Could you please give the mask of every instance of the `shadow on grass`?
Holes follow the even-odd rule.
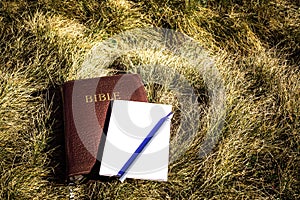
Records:
[[[66,184],[66,167],[65,144],[64,129],[63,108],[63,104],[61,92],[59,87],[57,88],[50,88],[42,93],[46,94],[45,95],[46,104],[52,106],[48,106],[51,114],[50,117],[51,126],[49,127],[51,130],[50,141],[48,145],[47,152],[51,152],[49,156],[50,161],[48,166],[52,169],[50,174],[48,177],[48,181],[58,184]]]

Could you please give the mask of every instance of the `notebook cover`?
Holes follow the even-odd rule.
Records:
[[[147,98],[143,83],[142,82],[139,75],[135,74],[123,74],[121,75],[109,76],[97,78],[78,80],[66,82],[62,87],[64,113],[65,135],[66,157],[66,165],[68,178],[80,175],[86,175],[90,174],[97,161],[98,149],[104,126],[110,101],[118,99],[147,102]]]

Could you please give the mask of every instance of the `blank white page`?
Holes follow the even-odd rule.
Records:
[[[159,120],[164,117],[172,111],[172,106],[170,105],[131,101],[119,100],[115,100],[112,105],[112,109],[107,134],[105,140],[99,175],[108,176],[115,176],[146,137]],[[158,180],[167,181],[168,168],[170,132],[171,120],[167,119],[154,136],[142,152],[128,170],[126,174],[127,178]]]

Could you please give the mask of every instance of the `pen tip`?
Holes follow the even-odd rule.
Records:
[[[173,114],[172,110],[166,117],[168,117]]]

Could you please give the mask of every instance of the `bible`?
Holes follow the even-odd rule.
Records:
[[[104,77],[70,81],[63,84],[62,89],[63,101],[65,132],[66,168],[67,179],[71,181],[76,181],[86,177],[90,179],[99,179],[99,170],[101,157],[101,153],[99,151],[101,144],[101,138],[106,129],[106,124],[109,118],[109,112],[110,102],[113,100],[125,100],[147,102],[147,96],[143,84],[139,75],[135,74],[122,74],[120,75],[108,76]]]

